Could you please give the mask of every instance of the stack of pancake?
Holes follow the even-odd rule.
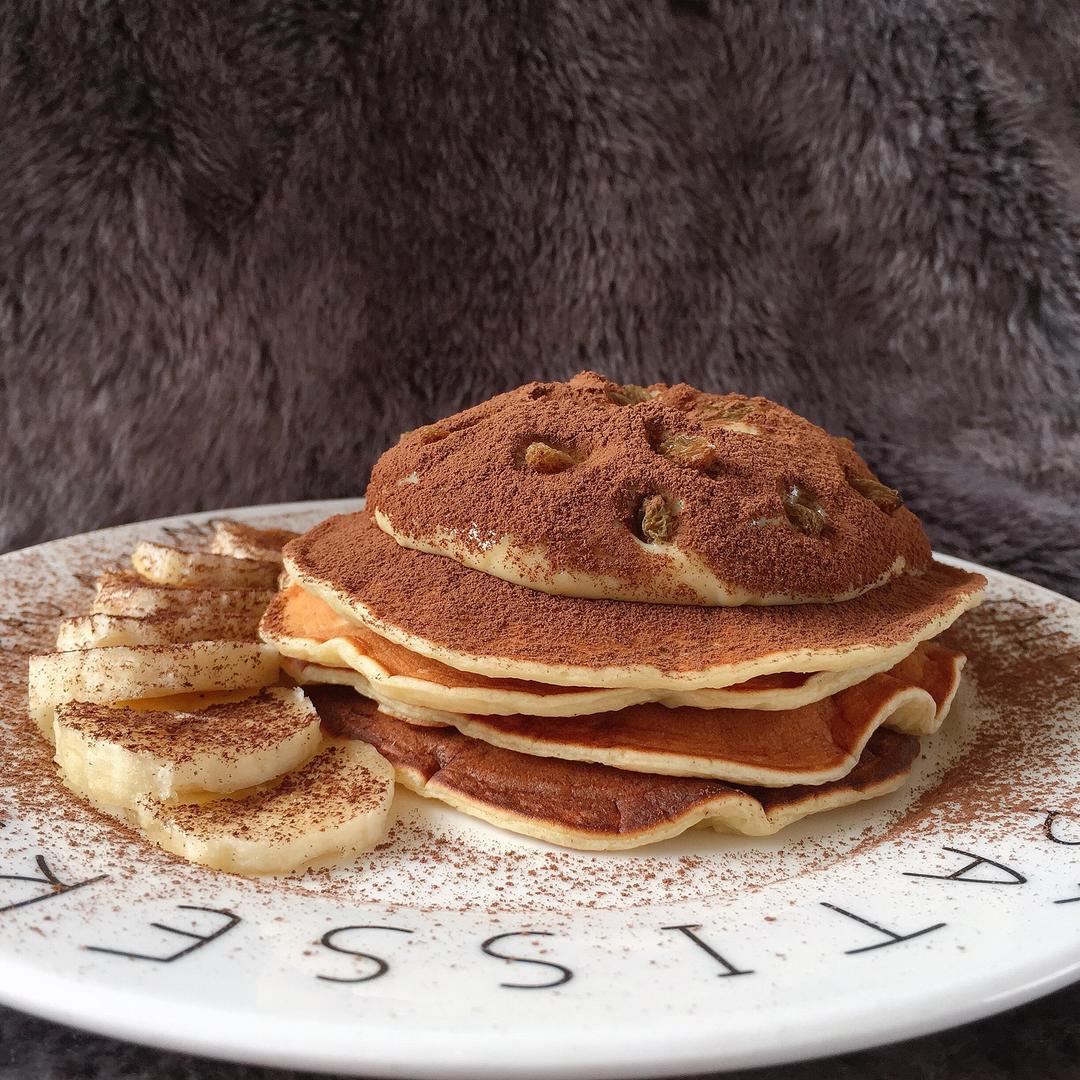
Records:
[[[285,546],[286,581],[263,618],[260,635],[281,650],[285,671],[308,688],[327,728],[372,743],[391,763],[400,784],[504,828],[577,848],[629,848],[669,837],[699,823],[755,836],[771,833],[800,818],[891,791],[904,783],[924,737],[940,728],[956,692],[965,657],[933,640],[981,597],[984,578],[934,561],[924,531],[895,491],[878,482],[851,445],[766,399],[703,393],[685,385],[621,386],[588,372],[565,383],[532,383],[405,436],[373,469],[365,511],[331,518]]]

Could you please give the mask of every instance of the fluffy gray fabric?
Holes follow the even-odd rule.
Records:
[[[0,548],[121,521],[209,507],[359,493],[375,455],[401,431],[521,382],[592,367],[626,380],[684,379],[709,388],[763,393],[854,439],[883,479],[901,488],[940,546],[1080,594],[1080,179],[1080,11],[1073,0],[818,0],[634,0],[630,2],[275,0],[192,4],[184,0],[106,0],[88,5],[11,0],[0,8],[0,320],[3,415],[0,455]]]

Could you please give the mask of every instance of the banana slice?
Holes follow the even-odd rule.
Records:
[[[201,617],[212,611],[224,611],[261,614],[274,595],[271,589],[175,587],[151,584],[134,574],[106,571],[97,577],[95,597],[90,610],[94,613],[142,617],[165,613],[184,614]]]
[[[56,647],[61,651],[103,647],[187,643],[204,640],[256,640],[259,620],[254,612],[233,612],[209,607],[187,614],[163,613],[145,617],[122,616],[99,613],[64,618],[59,624]]]
[[[279,563],[256,560],[203,552],[193,552],[149,541],[139,541],[131,556],[132,565],[141,577],[156,584],[176,586],[227,588],[275,588],[281,567]]]
[[[97,648],[32,656],[29,660],[29,714],[51,741],[55,708],[63,702],[76,701],[103,704],[182,693],[258,688],[275,683],[278,673],[278,655],[275,649],[253,642],[203,641],[186,644]]]
[[[192,792],[231,793],[267,782],[304,764],[321,746],[320,720],[313,706],[300,689],[275,687],[235,702],[214,705],[195,711],[135,710],[81,702],[63,703],[56,708],[54,727],[57,764],[67,785],[107,810],[131,810],[137,797],[144,794],[163,801]]]
[[[300,534],[286,529],[260,529],[239,522],[222,519],[214,522],[214,531],[211,547],[211,552],[235,557],[282,563],[282,547]]]
[[[203,803],[166,804],[149,795],[140,796],[134,804],[139,825],[153,842],[185,859],[218,869],[245,874],[275,874],[297,869],[323,857],[353,855],[372,848],[384,837],[394,790],[393,769],[372,746],[357,740],[332,740],[301,769],[286,776],[278,785],[240,798],[225,798]]]

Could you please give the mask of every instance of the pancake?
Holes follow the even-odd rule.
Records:
[[[706,394],[687,386],[621,387],[591,372],[564,383],[532,383],[406,435],[376,462],[366,496],[377,523],[401,545],[443,556],[515,584],[558,595],[662,603],[728,605],[844,601],[904,573],[926,569],[932,559],[929,543],[918,519],[902,506],[898,493],[879,483],[847,439],[834,439],[817,426],[765,398]]]
[[[464,716],[453,721],[456,728],[469,736],[521,753],[600,763],[626,770],[664,775],[704,777],[757,786],[817,785],[842,778],[854,768],[872,734],[882,726],[913,735],[932,735],[943,723],[959,684],[964,656],[932,644],[919,647],[928,651],[922,670],[924,678],[915,682],[904,677],[898,668],[874,676],[829,698],[796,709],[763,714],[756,710],[675,708],[651,704],[586,717],[556,720],[523,716]]]
[[[453,727],[460,718],[458,714],[451,713],[397,701],[382,694],[380,684],[370,682],[360,673],[350,668],[324,666],[282,656],[280,662],[281,669],[299,686],[322,685],[350,687],[362,696],[373,700],[385,714],[419,726],[434,727]]]
[[[958,687],[965,660],[963,654],[931,643],[922,645],[915,655],[887,673],[878,674],[830,698],[792,710],[764,713],[756,710],[673,708],[653,703],[583,717],[475,716],[406,708],[374,699],[388,715],[428,726],[452,726],[470,737],[523,754],[605,764],[623,770],[671,776],[692,776],[767,787],[822,784],[844,777],[856,764],[869,739],[880,726],[914,735],[933,735],[945,720]],[[363,687],[350,679],[347,671],[285,660],[282,667],[301,685],[333,684],[351,685],[364,695]]]
[[[443,713],[567,717],[612,711],[655,700],[670,707],[685,706],[709,709],[741,708],[763,710],[791,709],[823,699],[892,666],[890,660],[844,671],[805,673],[788,672],[766,675],[727,688],[684,691],[556,686],[522,680],[496,679],[458,670],[411,651],[338,614],[324,602],[293,583],[275,597],[263,617],[259,636],[285,656],[308,666],[310,681],[353,685],[360,692],[376,700],[392,714],[422,722],[433,722],[429,713]],[[341,669],[349,669],[354,677],[348,678]]]
[[[646,604],[556,596],[508,583],[448,559],[400,547],[363,512],[331,517],[285,547],[284,562],[289,576],[341,615],[412,651],[456,669],[495,678],[515,678],[561,686],[680,690],[726,687],[764,675],[786,672],[846,671],[868,665],[897,663],[921,641],[935,637],[982,598],[984,577],[934,562],[924,574],[906,575],[843,604],[719,607]]]
[[[717,830],[759,836],[771,834],[802,818],[888,793],[902,785],[920,748],[918,738],[881,728],[870,739],[856,767],[843,779],[814,787],[794,786],[781,789],[738,787],[718,781],[634,773],[597,764],[527,756],[475,740],[456,731],[415,727],[381,713],[375,705],[347,689],[314,687],[309,694],[326,726],[335,735],[362,739],[375,747],[393,765],[397,782],[423,796],[439,800],[498,827],[563,846],[591,850],[630,849],[670,838],[700,824]]]

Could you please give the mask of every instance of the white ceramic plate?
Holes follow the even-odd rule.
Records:
[[[927,743],[910,788],[886,799],[809,820],[763,842],[698,831],[637,853],[579,854],[504,833],[408,795],[399,796],[389,841],[355,866],[278,880],[245,880],[182,864],[67,797],[52,776],[47,753],[24,719],[25,655],[50,645],[58,616],[87,606],[90,576],[144,537],[180,536],[213,515],[196,515],[74,537],[0,558],[0,999],[13,1006],[86,1029],[174,1049],[272,1065],[369,1075],[426,1077],[629,1076],[673,1074],[773,1063],[849,1050],[928,1032],[1016,1005],[1080,977],[1080,605],[992,570],[987,605],[965,617],[950,638],[969,651],[968,678],[945,731]],[[229,516],[302,528],[353,505],[339,502],[227,511]]]

